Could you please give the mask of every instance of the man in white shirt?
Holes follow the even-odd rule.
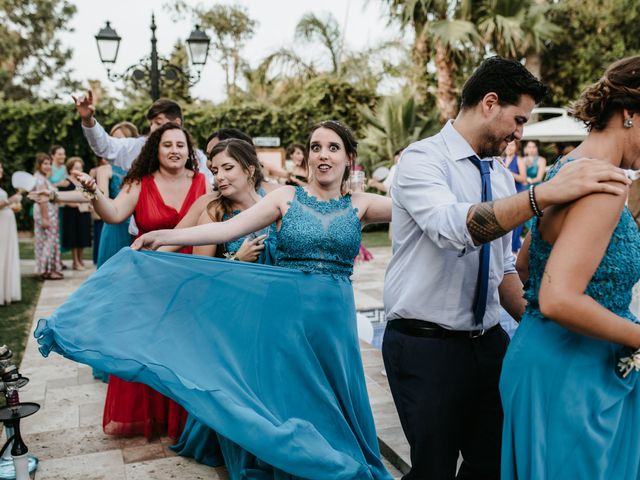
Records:
[[[102,126],[94,117],[95,109],[92,92],[88,91],[87,95],[74,99],[76,108],[81,118],[83,132],[94,153],[100,158],[104,158],[127,171],[139,154],[146,141],[146,136],[126,138],[120,138],[109,136]],[[172,100],[161,98],[153,103],[147,113],[150,134],[165,123],[172,122],[182,125],[183,121],[182,109],[178,103]],[[213,176],[206,166],[206,155],[197,148],[196,153],[199,165],[199,171],[205,175],[209,183],[213,184]]]
[[[94,117],[95,111],[92,93],[89,89],[86,96],[73,97],[76,108],[81,118],[83,133],[96,156],[107,160],[114,165],[128,171],[142,149],[147,140],[146,136],[123,138],[109,136],[103,127]],[[147,113],[147,118],[149,122],[149,134],[166,123],[171,122],[183,125],[183,116],[181,106],[173,100],[162,98],[157,100],[152,104]],[[207,157],[201,150],[196,149],[199,171],[204,174],[209,184],[213,186],[214,180],[213,174],[207,167]],[[129,233],[135,236],[139,232],[132,217],[129,228]]]
[[[553,179],[516,195],[511,173],[495,159],[512,139],[519,139],[533,108],[546,94],[546,88],[519,63],[494,56],[484,61],[463,86],[461,110],[455,121],[447,123],[439,133],[410,145],[403,153],[393,183],[393,254],[385,277],[384,300],[388,322],[383,343],[383,354],[387,375],[402,425],[411,448],[412,470],[404,480],[499,479],[502,414],[498,386],[502,362],[509,338],[499,325],[500,304],[518,321],[526,306],[511,250],[511,230],[548,206],[566,203],[594,191],[622,194],[623,190],[602,182],[613,180],[628,184],[623,171],[599,160],[579,160],[562,169]],[[461,453],[464,460],[456,477],[457,460]]]

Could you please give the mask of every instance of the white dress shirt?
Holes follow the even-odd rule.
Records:
[[[430,321],[451,330],[477,330],[472,308],[477,285],[480,246],[475,246],[466,224],[468,210],[474,204],[481,203],[481,179],[479,169],[467,158],[477,154],[449,121],[438,134],[411,144],[403,153],[395,175],[392,188],[393,252],[386,274],[384,292],[384,301],[387,319],[407,318]],[[487,305],[482,328],[488,329],[499,323],[500,313],[498,289],[505,273],[515,273],[515,258],[511,251],[511,233],[491,242],[491,253]],[[493,165],[490,174],[493,200],[516,194],[512,174],[496,160],[488,159]]]

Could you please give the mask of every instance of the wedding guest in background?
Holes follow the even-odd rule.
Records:
[[[61,274],[62,266],[60,255],[59,218],[58,206],[52,202],[42,202],[34,206],[33,214],[34,218],[34,233],[36,268],[37,273],[41,274],[43,279],[57,280],[65,277]],[[34,191],[44,190],[55,191],[55,186],[47,179],[51,173],[52,162],[49,155],[40,152],[36,157],[34,175],[36,179]]]
[[[286,161],[290,161],[292,165],[287,183],[289,185],[297,185],[304,186],[308,181],[308,168],[307,155],[304,146],[297,143],[293,143],[286,149]]]
[[[7,305],[13,302],[17,302],[21,300],[21,285],[20,268],[19,249],[16,220],[12,208],[17,208],[22,200],[22,196],[19,192],[9,197],[6,191],[0,188],[0,306]],[[0,161],[0,180],[3,178],[4,170],[2,161]]]
[[[520,172],[519,161],[520,160],[519,153],[520,143],[518,140],[514,140],[508,144],[503,157],[503,161],[506,168],[508,168],[514,178],[514,183],[516,188],[516,192],[521,192],[527,188],[526,179],[526,175]],[[522,244],[522,239],[521,241],[523,226],[525,225],[520,225],[512,231],[512,253],[517,254],[521,248]]]
[[[91,246],[91,220],[90,205],[85,202],[80,203],[67,203],[62,206],[61,211],[62,233],[62,247],[71,251],[72,257],[72,268],[75,270],[85,270],[86,266],[83,260],[83,249]],[[79,157],[70,157],[66,163],[66,169],[71,176],[76,172],[82,172],[84,167],[84,161]],[[75,185],[70,179],[65,185],[61,185],[58,189],[60,191],[71,191],[75,190]]]

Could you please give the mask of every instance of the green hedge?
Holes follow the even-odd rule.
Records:
[[[359,106],[374,106],[378,99],[373,92],[329,77],[317,77],[306,84],[297,92],[290,92],[275,104],[262,104],[254,102],[215,105],[207,104],[184,105],[185,124],[199,146],[204,148],[204,142],[211,132],[221,127],[231,127],[240,128],[252,136],[279,136],[283,146],[293,142],[305,142],[310,127],[319,120],[336,119],[348,125],[361,135],[364,131],[365,121],[359,112]],[[59,144],[65,147],[68,156],[75,155],[82,157],[87,166],[95,165],[96,159],[83,136],[79,118],[71,101],[66,104],[21,101],[17,102],[0,102],[0,155],[3,161],[5,173],[0,185],[11,193],[9,178],[14,171],[21,170],[32,171],[36,152],[47,152],[52,144]],[[96,117],[107,130],[116,123],[125,120],[133,122],[142,131],[147,125],[145,116],[148,105],[134,105],[119,109],[110,107],[98,110]],[[33,227],[28,213],[31,208],[25,208],[18,218],[20,230],[28,230]]]

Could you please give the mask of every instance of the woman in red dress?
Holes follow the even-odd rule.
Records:
[[[181,220],[196,199],[211,190],[202,173],[198,173],[198,163],[190,136],[187,131],[177,124],[168,123],[153,132],[125,178],[120,192],[116,198],[111,200],[96,188],[96,197],[92,199],[95,210],[106,223],[118,224],[133,214],[140,234],[159,229],[171,229]],[[129,436],[142,435],[149,439],[155,435],[166,435],[176,440],[180,435],[187,416],[186,411],[176,403],[143,384],[126,381],[110,376],[103,418],[103,429],[106,434]],[[86,174],[79,174],[78,179],[88,184],[94,180]],[[193,247],[184,247],[180,253],[191,253]]]

